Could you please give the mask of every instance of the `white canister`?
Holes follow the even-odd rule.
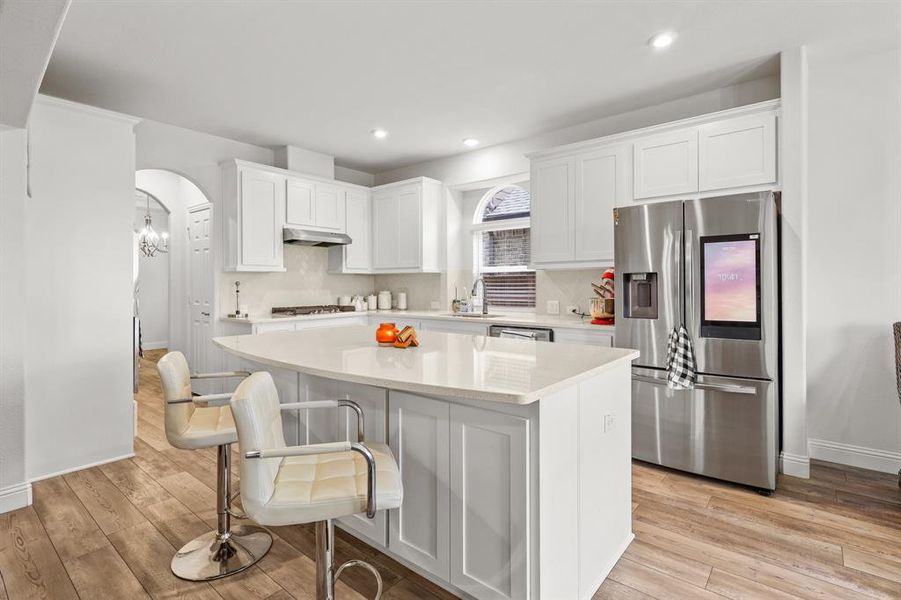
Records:
[[[397,310],[407,310],[407,296],[405,292],[399,292],[397,296]]]
[[[391,291],[384,290],[379,292],[378,297],[378,310],[391,310]]]
[[[347,306],[351,304],[351,297],[346,295],[344,296],[340,296],[338,299],[338,305],[341,306]]]
[[[376,295],[370,294],[367,298],[367,307],[369,311],[374,311],[378,309],[377,299]]]

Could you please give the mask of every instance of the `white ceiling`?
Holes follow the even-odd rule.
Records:
[[[896,34],[899,3],[757,1],[661,2],[358,2],[76,0],[71,6],[41,89],[44,93],[264,146],[291,144],[333,155],[339,165],[375,172],[467,150],[460,141],[470,135],[492,145],[773,73],[779,49],[853,36],[876,38]],[[669,51],[655,51],[646,44],[649,37],[662,30],[675,30],[679,36]],[[375,126],[389,129],[390,138],[378,142],[368,134]]]

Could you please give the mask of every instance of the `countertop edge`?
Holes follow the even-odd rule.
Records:
[[[459,390],[459,393],[454,393],[455,388],[418,383],[391,381],[368,376],[315,368],[266,358],[238,350],[223,343],[225,339],[235,338],[241,336],[220,336],[211,340],[221,349],[234,355],[257,363],[325,378],[414,393],[450,398],[456,398],[521,405],[532,404],[551,394],[574,385],[610,369],[624,361],[630,362],[639,356],[639,351],[631,350],[626,354],[566,379],[526,394],[516,394],[478,390]]]

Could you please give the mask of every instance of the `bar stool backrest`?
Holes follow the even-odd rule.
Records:
[[[231,405],[242,454],[250,451],[268,449],[277,449],[285,447],[285,442],[278,393],[271,375],[267,372],[261,371],[252,374],[241,382],[232,396]],[[243,460],[241,470],[241,493],[244,509],[252,518],[256,509],[265,505],[273,495],[281,458],[272,458]]]
[[[168,441],[178,448],[178,442],[188,425],[196,406],[191,402],[176,404],[168,404],[171,400],[191,398],[192,390],[189,366],[183,354],[177,351],[173,351],[168,353],[158,361],[157,366],[160,377],[163,394],[165,401],[165,428]]]

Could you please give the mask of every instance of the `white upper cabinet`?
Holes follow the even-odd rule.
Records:
[[[578,155],[576,161],[575,207],[574,211],[575,225],[575,259],[581,261],[593,261],[612,262],[614,254],[614,234],[613,211],[616,206],[624,204],[630,193],[629,149],[627,145],[615,145]]]
[[[370,194],[365,190],[347,190],[345,194],[346,216],[346,233],[352,240],[351,244],[343,246],[334,246],[329,249],[329,271],[339,273],[370,273],[372,266],[372,255],[371,232],[372,227]]]
[[[315,226],[316,222],[314,182],[289,176],[287,180],[286,201],[286,224],[306,227]]]
[[[583,150],[571,156],[532,161],[532,210],[531,214],[532,262],[535,266],[571,267],[576,268],[609,264],[613,258],[613,208],[627,202],[630,196],[629,145],[618,144]]]
[[[441,269],[442,256],[441,247],[446,238],[445,222],[443,218],[442,185],[434,180],[420,178],[407,182],[401,182],[373,188],[372,197],[372,270],[376,272],[435,272]]]
[[[571,157],[532,161],[531,168],[531,259],[534,264],[550,263],[570,261],[574,259],[573,203],[575,188],[575,159]]]
[[[698,133],[696,128],[687,128],[671,132],[637,139],[634,143],[634,198],[639,199],[691,193],[698,191]]]
[[[699,179],[699,191],[706,191],[772,183],[776,182],[776,116],[773,112],[725,120],[702,125],[698,129]]]
[[[286,185],[286,176],[229,163],[223,168],[224,232],[226,269],[230,271],[284,271],[283,262],[282,224],[284,219]]]
[[[344,233],[346,227],[345,222],[345,191],[341,186],[337,185],[312,181],[296,177],[287,177],[285,225],[302,227],[310,229]]]
[[[317,183],[315,187],[315,195],[316,227],[324,229],[343,233],[345,229],[345,191],[340,187],[336,185]]]

